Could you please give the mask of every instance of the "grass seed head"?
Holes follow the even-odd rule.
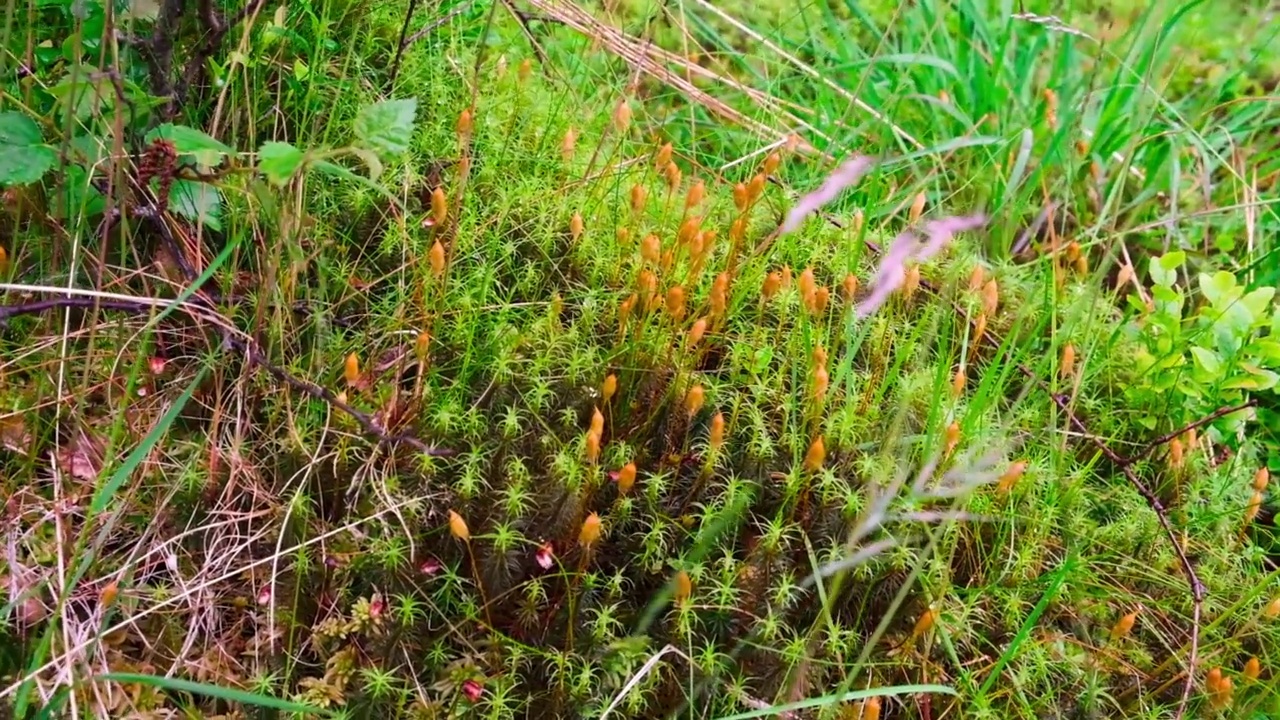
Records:
[[[702,385],[698,384],[689,389],[684,399],[684,407],[688,415],[692,416],[697,414],[703,406],[705,402],[705,390]]]
[[[820,315],[824,314],[829,304],[830,296],[830,290],[826,287],[819,287],[815,292],[813,298],[813,305],[812,309],[815,314]]]
[[[957,367],[951,386],[953,397],[958,397],[963,394],[967,382],[966,367],[962,364]]]
[[[648,234],[642,241],[640,245],[640,254],[643,261],[656,265],[660,262],[661,254],[661,248],[660,241],[657,235],[653,234]]]
[[[647,201],[648,193],[647,187],[638,183],[633,185],[630,191],[630,207],[633,214],[639,214],[643,212]]]
[[[601,392],[604,404],[608,404],[617,392],[618,380],[616,374],[610,373],[602,383]]]
[[[708,327],[708,320],[705,318],[700,318],[694,322],[689,331],[687,337],[687,345],[690,349],[696,347],[702,339]]]
[[[572,240],[577,241],[580,237],[584,229],[584,220],[579,212],[575,212],[570,220],[569,227],[571,238]]]
[[[634,461],[623,466],[619,471],[617,477],[617,483],[619,494],[624,496],[628,494],[634,485],[637,474],[637,468]]]
[[[871,697],[862,702],[857,716],[857,720],[879,720],[882,706],[882,700],[878,697]]]
[[[585,548],[590,548],[598,541],[602,534],[602,523],[600,518],[597,513],[591,512],[583,522],[579,534],[578,541],[581,546]]]
[[[1216,688],[1211,694],[1210,701],[1212,706],[1218,710],[1224,710],[1232,705],[1233,681],[1229,676],[1222,676],[1216,684]]]
[[[563,161],[567,163],[571,161],[575,153],[578,136],[576,129],[571,126],[566,131],[561,144],[561,153]]]
[[[517,74],[519,82],[522,84],[528,81],[532,74],[533,67],[531,59],[525,57],[521,62],[518,68]]]
[[[762,167],[764,175],[771,176],[777,171],[781,163],[781,154],[775,151],[766,157]]]
[[[755,202],[761,197],[764,190],[766,179],[764,174],[757,174],[752,177],[747,186],[748,205]]]
[[[816,345],[812,352],[813,368],[824,368],[827,366],[829,357],[828,353],[822,345]]]
[[[1184,450],[1182,442],[1179,438],[1175,437],[1169,441],[1169,463],[1170,467],[1176,470],[1181,468],[1184,463]]]
[[[360,364],[358,355],[353,352],[346,357],[344,365],[344,377],[348,387],[353,387],[357,385],[360,379]]]
[[[999,303],[999,287],[996,280],[992,278],[985,283],[982,290],[982,310],[985,315],[994,315],[998,309]]]
[[[99,594],[99,606],[102,608],[109,608],[114,604],[119,592],[119,587],[117,581],[113,580],[103,587]]]
[[[469,542],[470,536],[469,528],[467,524],[460,514],[453,510],[449,510],[449,526],[450,532],[454,538],[463,542]]]
[[[429,261],[433,274],[436,278],[440,278],[443,274],[445,269],[445,250],[441,241],[437,239],[433,244],[429,252]]]
[[[1074,375],[1076,355],[1076,352],[1073,344],[1067,342],[1062,349],[1060,364],[1060,370],[1061,376],[1065,379],[1069,379]]]
[[[953,421],[947,427],[944,434],[944,454],[949,455],[954,451],[961,438],[961,428],[958,421]]]
[[[984,335],[987,327],[987,314],[983,312],[976,317],[974,324],[974,338],[980,342]]]
[[[431,217],[433,225],[438,227],[443,225],[448,216],[448,207],[446,195],[442,187],[436,187],[433,191],[431,197]]]
[[[1280,617],[1280,596],[1277,596],[1263,609],[1262,614],[1265,619],[1273,620]]]
[[[629,102],[625,97],[620,99],[613,113],[612,118],[613,125],[616,131],[620,133],[625,133],[629,128],[632,116],[632,110]]]
[[[1260,468],[1256,473],[1253,480],[1252,487],[1255,492],[1261,493],[1265,491],[1269,483],[1269,469],[1265,466]]]
[[[618,245],[622,247],[629,245],[630,239],[630,230],[626,227],[618,227],[615,232],[615,238]]]
[[[1065,247],[1063,251],[1065,259],[1069,263],[1073,263],[1081,256],[1081,247],[1078,241],[1070,241]]]
[[[910,301],[919,288],[921,280],[920,265],[912,263],[905,271],[901,289],[904,300]]]
[[[506,74],[508,67],[508,61],[505,54],[499,56],[495,68],[495,75],[497,79],[502,79]]]
[[[1261,666],[1259,658],[1255,656],[1249,659],[1244,666],[1241,673],[1242,677],[1249,681],[1254,681],[1258,679],[1261,673]]]
[[[1137,609],[1119,618],[1112,627],[1110,633],[1110,641],[1116,642],[1128,636],[1134,626],[1138,613]]]
[[[1249,526],[1257,517],[1260,511],[1263,501],[1263,493],[1255,491],[1246,507],[1244,518],[1244,523],[1245,527]]]
[[[426,331],[422,331],[417,337],[415,344],[415,353],[417,358],[420,363],[426,363],[429,354],[430,334]]]
[[[665,170],[671,162],[673,155],[673,146],[671,142],[668,142],[660,147],[655,156],[655,167],[661,170]]]
[[[853,273],[849,273],[845,277],[842,283],[842,293],[846,302],[852,303],[856,295],[859,286],[859,282],[857,278]]]
[[[1088,275],[1089,271],[1088,256],[1083,253],[1073,261],[1073,268],[1076,274],[1083,276]]]
[[[725,420],[722,412],[717,412],[712,418],[709,426],[708,441],[709,446],[712,452],[717,452],[722,446],[724,441],[725,425]]]
[[[1019,460],[1010,464],[1003,474],[999,477],[997,485],[997,492],[1001,494],[1008,494],[1016,485],[1025,473],[1027,466],[1027,461]]]
[[[985,270],[984,266],[980,264],[976,264],[971,272],[968,283],[968,287],[971,292],[978,292],[982,290],[986,281]]]
[[[937,613],[932,607],[927,607],[924,611],[918,618],[912,630],[912,636],[917,638],[928,632],[935,624]]]
[[[464,108],[459,115],[456,124],[456,132],[459,137],[460,141],[465,143],[471,136],[473,129],[473,116],[470,108]]]
[[[724,316],[727,310],[727,297],[729,281],[729,276],[728,272],[721,272],[715,279],[712,284],[709,294],[710,315],[714,318]]]
[[[786,291],[791,288],[793,276],[791,267],[788,265],[784,265],[781,269],[781,290]]]
[[[860,236],[865,225],[865,212],[860,208],[853,214],[850,225],[851,232],[855,237]]]
[[[804,301],[805,306],[813,311],[814,299],[814,294],[818,289],[818,283],[814,281],[813,274],[813,268],[806,268],[800,274],[800,280],[795,282],[800,289],[800,299]]]
[[[765,279],[762,286],[761,293],[762,300],[767,301],[772,299],[780,290],[782,286],[783,280],[782,274],[778,270],[768,274]]]
[[[637,301],[637,296],[634,292],[620,303],[618,312],[619,328],[620,334],[625,331],[625,327],[628,321]]]
[[[734,185],[732,193],[735,206],[739,212],[744,212],[750,204],[750,199],[747,187],[744,183],[739,182]]]
[[[601,436],[594,432],[588,432],[585,443],[585,455],[588,462],[592,464],[596,463],[599,457],[601,446]]]
[[[806,453],[803,463],[803,467],[806,471],[813,472],[818,472],[822,467],[825,460],[826,451],[823,437],[820,435],[813,440]]]
[[[924,192],[920,192],[914,198],[909,210],[909,215],[908,222],[913,225],[917,223],[922,215],[926,204],[927,198]]]
[[[705,197],[706,190],[705,183],[702,179],[697,179],[689,188],[686,194],[685,203],[685,209],[690,210],[697,207],[702,202]]]
[[[1058,128],[1058,97],[1055,91],[1050,88],[1045,88],[1044,95],[1046,104],[1045,111],[1046,122],[1051,131],[1056,131]]]
[[[682,320],[685,316],[685,292],[682,286],[676,285],[669,289],[666,295],[665,307],[666,311],[671,317],[677,321]]]
[[[604,424],[604,417],[598,407],[594,407],[588,431],[597,435],[602,435]]]
[[[682,570],[674,575],[673,584],[673,596],[676,603],[683,603],[692,595],[692,582],[690,577],[686,571]]]
[[[816,401],[820,402],[824,399],[829,386],[829,373],[825,368],[819,367],[813,372],[813,394]]]
[[[699,231],[701,224],[701,217],[697,216],[692,216],[683,221],[677,233],[677,242],[682,245],[685,245],[692,241]]]
[[[673,162],[669,162],[665,167],[665,176],[669,190],[673,193],[679,186],[682,179],[682,173],[679,167]]]

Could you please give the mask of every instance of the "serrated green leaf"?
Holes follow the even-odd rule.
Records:
[[[269,141],[262,145],[258,154],[258,168],[269,181],[278,186],[284,186],[302,166],[305,160],[305,154],[293,145],[283,142]]]
[[[43,139],[39,126],[27,115],[17,112],[2,112],[0,116],[0,186],[22,185],[38,181],[56,162],[56,152],[43,144]]]
[[[416,97],[396,100],[386,100],[362,108],[357,115],[355,122],[355,133],[361,146],[371,150],[384,158],[392,158],[408,152],[412,136],[417,104]]]
[[[179,215],[221,233],[222,196],[216,187],[208,183],[184,180],[174,180],[170,192],[169,207]]]
[[[218,165],[224,156],[235,153],[234,149],[200,130],[186,126],[166,123],[150,131],[145,137],[147,144],[161,138],[169,140],[180,154],[192,155],[201,166],[211,167]]]

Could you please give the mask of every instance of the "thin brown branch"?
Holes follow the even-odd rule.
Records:
[[[1129,457],[1129,463],[1135,463],[1143,459],[1156,449],[1168,443],[1173,439],[1180,436],[1193,429],[1197,429],[1211,423],[1224,416],[1257,406],[1257,399],[1251,399],[1246,402],[1235,406],[1222,408],[1173,432],[1169,433],[1150,442],[1136,454]]]
[[[347,404],[326,388],[295,376],[270,361],[252,340],[236,337],[224,330],[224,345],[234,348],[243,353],[250,364],[260,367],[279,381],[312,397],[323,401],[354,419],[364,432],[381,443],[392,445],[403,443],[429,456],[450,456],[454,451],[429,445],[416,437],[405,433],[393,434],[380,427],[373,417]],[[36,314],[69,307],[90,308],[96,307],[139,314],[152,313],[157,307],[152,303],[138,302],[88,297],[62,297],[14,305],[0,305],[0,323],[21,315]]]

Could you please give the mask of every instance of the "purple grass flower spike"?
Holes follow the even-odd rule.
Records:
[[[859,318],[866,318],[880,308],[892,293],[900,287],[904,281],[906,266],[909,261],[923,262],[941,251],[956,233],[979,228],[985,223],[985,217],[980,214],[970,216],[952,217],[926,222],[923,229],[925,236],[923,244],[914,233],[906,232],[897,237],[884,255],[872,281],[869,295],[858,307],[856,313]]]
[[[842,191],[858,182],[872,167],[874,163],[871,158],[864,156],[857,156],[842,163],[822,184],[818,189],[802,197],[788,213],[778,232],[781,235],[791,232],[798,228],[808,215],[834,200]]]

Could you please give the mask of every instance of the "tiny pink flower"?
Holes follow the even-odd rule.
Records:
[[[257,596],[257,604],[264,606],[270,603],[272,598],[272,592],[271,588],[268,584],[260,590]]]
[[[462,686],[462,692],[471,703],[478,702],[483,693],[483,689],[480,683],[474,680],[466,680]]]
[[[428,576],[432,576],[440,572],[443,567],[442,563],[435,557],[429,557],[421,563],[420,568],[421,573]]]
[[[550,540],[541,545],[536,554],[535,559],[539,566],[545,570],[549,569],[553,566],[554,548]]]

